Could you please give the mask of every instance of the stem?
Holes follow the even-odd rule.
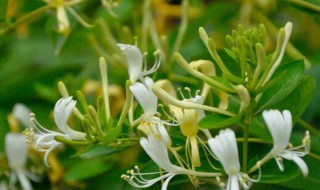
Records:
[[[273,144],[272,143],[266,142],[261,139],[257,138],[248,138],[248,142],[255,143],[269,144]],[[236,138],[237,142],[244,142],[244,138]]]
[[[188,16],[189,4],[187,0],[184,0],[182,3],[182,8],[181,23],[178,32],[176,40],[174,44],[173,51],[171,52],[175,52],[179,51],[183,38],[187,29],[188,23]],[[171,57],[171,61],[170,62],[172,61],[173,57]]]
[[[308,1],[296,0],[285,0],[287,1],[294,4],[299,5],[312,10],[318,12],[320,12],[320,7],[311,3],[307,2]]]
[[[318,130],[308,123],[300,118],[296,121],[300,124],[300,125],[309,131],[317,135],[319,133]]]
[[[249,125],[244,125],[244,130],[243,145],[243,169],[245,173],[247,171],[248,155],[248,146],[249,130]]]
[[[311,153],[306,154],[309,156],[318,160],[320,160],[320,155],[315,154],[310,152]]]
[[[249,170],[248,174],[252,173],[258,169],[265,163],[273,157],[270,153],[268,154],[262,159],[255,164],[255,166],[254,166]]]
[[[118,123],[117,122],[117,127],[121,127],[124,120],[129,111],[132,101],[132,93],[129,88],[132,84],[133,83],[129,80],[127,80],[126,85],[126,101],[120,116]]]
[[[0,36],[5,34],[9,32],[14,28],[21,23],[22,23],[33,18],[34,17],[35,17],[49,9],[53,7],[50,5],[46,5],[24,16],[17,20],[14,24],[10,25],[6,28],[1,31],[0,32]]]

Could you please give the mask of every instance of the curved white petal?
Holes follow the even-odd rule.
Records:
[[[170,181],[175,175],[171,175],[173,176],[168,177],[163,184],[161,190],[167,190],[167,187]]]
[[[26,136],[21,134],[15,133],[7,133],[5,137],[5,141],[6,155],[7,155],[10,168],[23,168],[27,160],[27,151]]]
[[[76,131],[70,128],[67,124],[67,122],[70,116],[72,111],[76,104],[76,101],[73,100],[72,97],[67,97],[69,98],[62,98],[59,100],[57,102],[54,108],[54,117],[57,127],[63,132],[71,137],[71,139],[78,140],[85,140],[85,134],[81,132]]]
[[[285,159],[294,161],[296,163],[300,169],[304,177],[307,177],[308,173],[308,167],[304,160],[295,154],[294,152],[290,151],[286,151],[285,153],[281,154],[281,158],[282,157]]]
[[[72,101],[72,97],[67,97],[69,98],[63,98],[59,99],[55,105],[54,110],[54,119],[58,128],[62,131],[62,132],[67,133],[67,127],[68,129],[67,122],[72,111],[76,104],[76,103],[73,99]]]
[[[51,151],[55,149],[55,148],[61,144],[63,143],[61,143],[56,141],[56,142],[52,144],[50,148],[47,150],[46,151],[44,157],[44,162],[47,167],[50,167],[48,163],[48,158]]]
[[[146,120],[150,119],[156,114],[157,108],[158,99],[153,92],[152,89],[153,82],[151,78],[147,77],[146,77],[145,81],[146,85],[143,84],[139,82],[134,83],[131,87],[130,85],[130,89],[139,103],[142,107],[144,111],[144,119]]]
[[[29,180],[25,175],[23,170],[21,169],[17,169],[19,170],[15,170],[15,172],[19,180],[21,186],[23,190],[32,190],[32,188],[31,184]]]
[[[142,72],[142,68],[143,60],[142,54],[140,50],[137,46],[125,44],[117,44],[125,55],[127,59],[128,67],[129,77],[132,83],[135,83],[138,79],[140,76]]]

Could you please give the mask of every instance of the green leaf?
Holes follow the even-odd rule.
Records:
[[[107,171],[107,170],[111,169],[112,165],[113,164],[103,162],[101,159],[92,159],[88,160],[81,160],[75,164],[69,169],[64,177],[65,180],[72,181],[81,180],[96,176]]]
[[[209,115],[200,120],[199,125],[201,128],[212,129],[216,129],[226,127],[240,122],[240,115],[238,115],[235,117],[229,117],[224,115],[216,114],[212,114],[210,115]]]
[[[104,143],[105,144],[109,144],[113,142],[118,139],[119,136],[121,132],[121,128],[119,127],[115,127],[110,129],[109,129],[106,134],[105,136],[100,136],[96,138],[99,140],[99,141]]]
[[[117,148],[108,146],[99,145],[95,145],[90,147],[87,149],[79,154],[78,155],[79,157],[89,159],[89,158],[93,158],[98,157],[105,156],[113,154],[122,150],[122,149]]]
[[[310,76],[307,76],[303,77],[298,86],[292,91],[288,97],[279,103],[276,107],[277,109],[282,110],[286,109],[290,110],[294,120],[300,118],[312,99],[316,88],[316,83],[314,78]]]
[[[225,78],[220,77],[216,76],[211,76],[212,79],[229,88],[230,89],[234,89],[233,85]]]
[[[265,91],[263,93],[259,101],[256,106],[256,115],[264,109],[270,108],[280,102],[288,96],[296,87],[299,83],[304,73],[304,64],[303,60],[297,60],[283,65],[278,68],[273,75],[270,82],[273,82],[273,85]],[[277,79],[277,81],[275,82],[271,80],[273,79]]]

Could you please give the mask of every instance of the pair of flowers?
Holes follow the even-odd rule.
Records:
[[[294,161],[298,166],[305,177],[308,175],[308,168],[305,162],[300,158],[308,153],[310,148],[308,141],[300,147],[286,149],[289,143],[292,129],[292,118],[291,114],[288,110],[284,110],[282,113],[278,110],[268,110],[263,112],[263,116],[269,130],[272,136],[273,142],[273,147],[267,156],[265,160],[274,157],[278,165],[280,170],[283,171],[284,169],[283,163],[280,161],[282,158]],[[209,139],[208,143],[210,147],[213,152],[221,162],[227,175],[229,176],[227,184],[227,188],[232,190],[239,189],[239,185],[237,181],[241,183],[244,189],[249,189],[249,186],[244,182],[243,177],[247,178],[247,175],[241,173],[237,146],[235,134],[231,129],[227,129],[225,130],[221,130],[219,134],[214,138]],[[302,147],[306,148],[304,152],[296,151],[296,149],[302,148]],[[263,163],[258,162],[258,168]],[[251,181],[258,181],[256,180],[248,179]],[[307,138],[309,138],[307,134]]]
[[[157,165],[164,170],[161,176],[153,179],[147,180],[143,175],[149,175],[149,173],[141,173],[136,166],[137,172],[131,171],[131,177],[123,174],[122,178],[126,179],[130,184],[136,187],[148,187],[161,180],[166,179],[163,185],[162,189],[166,189],[171,179],[175,176],[181,174],[199,176],[213,177],[223,175],[220,173],[213,173],[199,172],[192,170],[190,170],[171,164],[168,154],[168,146],[170,142],[170,138],[164,126],[159,125],[159,135],[155,137],[152,133],[148,135],[148,139],[144,137],[140,138],[140,143],[144,150]],[[275,158],[281,171],[285,170],[279,158],[295,161],[304,176],[308,176],[308,168],[305,162],[300,158],[308,153],[310,148],[307,135],[303,146],[287,149],[292,129],[292,118],[291,113],[287,110],[281,112],[277,110],[269,110],[263,112],[263,116],[268,128],[270,131],[274,142],[273,147],[265,158]],[[208,141],[209,146],[214,154],[221,163],[225,171],[228,176],[227,187],[228,190],[236,190],[240,189],[238,180],[244,189],[249,189],[250,185],[244,181],[256,183],[259,179],[255,180],[250,178],[245,174],[240,172],[240,167],[237,143],[235,133],[230,129],[220,130],[219,134],[214,138],[209,138]],[[304,153],[296,150],[301,148],[305,148]]]

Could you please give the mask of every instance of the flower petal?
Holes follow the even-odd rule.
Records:
[[[170,181],[175,175],[171,175],[173,176],[168,177],[163,184],[161,190],[167,190],[167,187]]]
[[[153,92],[152,89],[153,82],[151,78],[147,77],[146,77],[145,81],[146,85],[143,84],[139,82],[134,83],[131,87],[130,85],[130,89],[139,103],[142,107],[144,111],[144,119],[147,120],[152,118],[156,113],[157,109],[158,99]]]
[[[27,151],[26,136],[18,133],[7,133],[5,137],[5,139],[6,155],[7,155],[10,168],[23,168],[27,160]]]
[[[223,166],[227,174],[230,175],[237,173],[240,171],[240,165],[238,151],[235,134],[231,129],[227,129],[225,130],[221,130],[218,135],[214,138],[210,138],[208,141],[209,146],[214,154],[215,154]]]
[[[129,77],[132,83],[135,83],[138,79],[140,76],[142,72],[142,67],[143,61],[142,54],[139,48],[136,46],[125,44],[117,44],[125,55],[127,59],[128,67]]]
[[[285,153],[281,154],[282,157],[288,160],[292,160],[293,161],[297,164],[301,171],[304,177],[307,177],[308,173],[308,167],[304,160],[295,154],[294,152],[290,151],[286,151]]]
[[[24,127],[30,128],[31,127],[30,120],[30,114],[31,112],[29,108],[23,104],[19,103],[18,103],[14,105],[12,113],[13,113],[13,114],[18,120],[20,122],[24,125]]]
[[[274,154],[276,154],[286,149],[287,145],[288,145],[291,134],[292,126],[292,119],[291,114],[288,110],[284,110],[282,114],[279,110],[264,110],[262,114],[269,130],[273,139],[274,143],[273,149],[272,150]]]
[[[76,103],[73,99],[72,101],[72,97],[67,97],[69,98],[63,98],[59,99],[55,105],[54,110],[54,118],[57,126],[62,132],[67,133],[67,127],[68,129],[67,122],[72,111],[76,104]]]
[[[16,170],[15,171],[15,172],[19,180],[21,186],[23,190],[32,190],[32,188],[31,184],[29,180],[25,175],[23,170],[22,169],[18,169]]]

